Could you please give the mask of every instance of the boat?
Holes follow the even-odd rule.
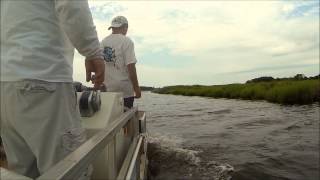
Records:
[[[121,93],[111,92],[103,92],[90,90],[86,90],[81,92],[77,92],[82,124],[86,130],[88,137],[87,141],[74,151],[41,175],[37,179],[41,180],[54,179],[58,180],[63,179],[78,179],[89,167],[93,167],[91,173],[91,180],[98,179],[137,180],[142,180],[147,179],[148,159],[147,160],[146,117],[145,112],[139,111],[137,107],[125,110],[123,104],[123,98]],[[1,167],[1,179],[11,179],[28,180],[31,179]]]

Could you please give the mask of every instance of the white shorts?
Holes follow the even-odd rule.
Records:
[[[6,153],[9,169],[26,176],[34,178],[43,173],[56,163],[78,147],[86,140],[85,131],[81,126],[79,110],[77,104],[76,92],[73,87],[72,83],[54,83],[36,80],[27,80],[19,82],[1,82],[1,136],[3,141],[3,145]]]

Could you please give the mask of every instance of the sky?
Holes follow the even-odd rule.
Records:
[[[291,77],[299,73],[309,76],[319,75],[319,0],[283,1],[259,1],[255,0],[213,1],[115,1],[89,0],[89,4],[100,41],[111,33],[108,29],[113,17],[120,15],[127,17],[129,24],[129,30],[127,36],[133,40],[138,63],[136,65],[140,85],[146,86],[161,87],[171,85],[192,85],[196,84],[207,85],[212,85],[238,83],[243,83],[250,79],[263,76],[284,77]],[[74,80],[85,83],[84,57],[76,53],[74,63]]]

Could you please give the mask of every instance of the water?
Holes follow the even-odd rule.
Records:
[[[285,106],[259,101],[250,101],[178,96],[170,95],[162,95],[146,92],[141,100],[136,101],[140,109],[147,111],[147,123],[150,141],[148,154],[150,161],[150,172],[152,179],[230,179],[232,173],[232,180],[319,180],[319,104],[304,106]]]

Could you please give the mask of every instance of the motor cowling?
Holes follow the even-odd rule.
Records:
[[[90,90],[85,90],[80,94],[79,103],[78,101],[80,113],[82,117],[90,117],[94,115],[94,113],[95,113],[100,110],[101,106],[101,93],[100,91]]]

